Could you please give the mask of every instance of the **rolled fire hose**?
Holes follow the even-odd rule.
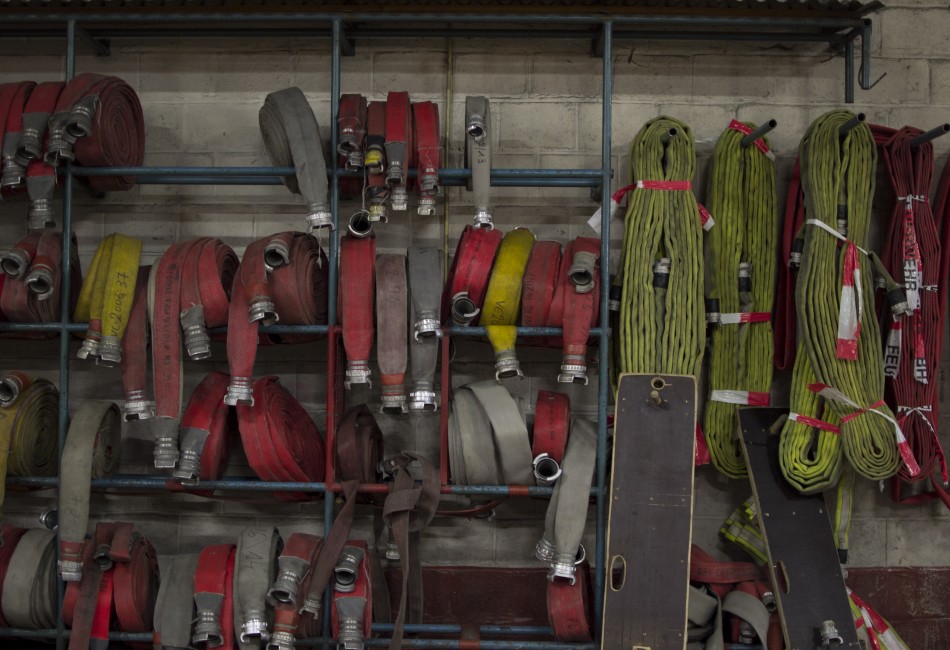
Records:
[[[413,163],[414,153],[412,146],[413,140],[413,132],[412,111],[408,92],[388,92],[386,104],[385,148],[387,164],[386,182],[390,189],[391,206],[394,211],[404,211],[408,209],[408,172]]]
[[[4,84],[4,98],[7,103],[7,110],[2,113],[5,118],[1,155],[2,155],[2,175],[0,175],[0,189],[9,190],[22,186],[26,178],[26,165],[19,162],[16,155],[23,129],[23,114],[30,96],[36,85],[32,80],[13,84]]]
[[[58,166],[65,160],[71,161],[75,159],[73,147],[82,129],[76,128],[77,124],[73,119],[73,130],[68,129],[72,112],[75,108],[77,117],[82,116],[85,132],[90,128],[96,108],[94,96],[86,98],[87,93],[107,76],[95,73],[80,73],[71,79],[60,94],[48,122],[48,139],[44,158],[48,163]]]
[[[737,436],[736,404],[768,405],[772,378],[772,313],[776,259],[777,204],[774,161],[761,148],[743,145],[743,139],[755,130],[755,125],[733,121],[720,137],[714,154],[709,185],[709,206],[716,219],[716,227],[709,232],[710,262],[710,281],[707,300],[707,324],[712,326],[709,369],[709,399],[705,407],[704,432],[712,463],[721,474],[734,478],[747,475]]]
[[[597,326],[599,317],[600,251],[600,240],[578,237],[566,246],[558,271],[558,279],[548,318],[547,325],[562,328],[562,362],[558,378],[558,383],[588,384],[586,354],[591,327]]]
[[[458,243],[452,262],[442,299],[442,314],[445,321],[460,326],[468,326],[477,320],[481,312],[495,258],[503,236],[501,232],[492,228],[478,228],[468,225],[463,231]]]
[[[839,463],[836,450],[823,454],[812,445],[813,428],[836,427],[839,423],[822,416],[819,406],[825,406],[840,422],[840,442],[847,459],[859,474],[875,481],[895,475],[903,458],[908,467],[917,466],[891,411],[883,401],[884,377],[880,332],[876,318],[861,315],[874,313],[873,281],[866,248],[870,219],[876,152],[870,129],[863,123],[847,130],[858,118],[846,111],[834,111],[821,116],[809,128],[802,142],[802,174],[807,214],[804,249],[796,294],[799,313],[799,339],[806,355],[797,355],[790,404],[792,414],[784,426],[780,460],[785,478],[798,487],[798,464],[809,464],[809,456],[822,468],[833,467]],[[810,483],[809,490],[828,489],[838,480],[838,474],[825,471],[826,480]],[[809,450],[807,455],[794,454],[796,448]],[[808,396],[809,391],[825,398],[820,401]],[[812,372],[817,382],[810,382]]]
[[[439,188],[439,180],[438,171],[440,167],[442,151],[439,129],[439,117],[438,106],[431,101],[415,102],[412,106],[414,125],[413,131],[415,140],[415,158],[417,166],[417,177],[416,182],[419,193],[419,200],[417,210],[418,215],[431,215],[435,213],[435,201]]]
[[[54,532],[46,529],[29,529],[20,538],[12,554],[2,588],[2,616],[10,627],[30,629],[48,629],[56,626],[57,616],[56,537]]]
[[[235,555],[233,610],[234,616],[233,623],[236,641],[241,650],[260,649],[261,644],[269,640],[269,627],[270,617],[267,605],[267,595],[276,567],[276,559],[281,541],[276,528],[251,527],[244,530],[239,538]]]
[[[60,552],[58,566],[62,579],[68,582],[79,582],[82,578],[82,555],[89,515],[90,480],[110,475],[118,465],[120,454],[120,417],[118,408],[110,402],[85,401],[80,406],[71,420],[60,462],[59,543]]]
[[[139,267],[135,291],[126,328],[121,342],[122,356],[120,363],[120,369],[125,400],[123,407],[123,414],[126,421],[146,420],[155,415],[155,403],[147,399],[147,368],[148,356],[147,352],[148,340],[147,310],[148,306],[148,288],[151,266]]]
[[[26,168],[26,183],[30,204],[28,215],[28,228],[32,230],[55,226],[53,203],[53,194],[56,184],[56,170],[44,162],[43,157],[47,136],[49,118],[65,85],[63,82],[42,82],[33,89],[23,110],[23,125],[16,151],[16,162]]]
[[[0,379],[0,476],[55,476],[59,398],[56,386],[44,379],[30,380],[22,373],[11,373]],[[6,484],[0,486],[0,508],[2,508]]]
[[[434,411],[438,408],[434,384],[440,344],[438,339],[442,335],[439,309],[442,291],[442,250],[435,248],[411,247],[408,252],[408,272],[410,292],[410,321],[414,335],[410,341],[410,355],[413,381],[408,401],[409,411]]]
[[[480,322],[486,329],[487,335],[495,354],[496,379],[515,377],[523,377],[515,351],[515,343],[517,336],[516,324],[520,308],[522,289],[522,278],[536,239],[529,229],[518,228],[506,234],[500,246],[487,289],[484,307]]]
[[[534,477],[538,485],[543,486],[553,485],[562,474],[562,466],[571,424],[569,397],[565,394],[539,389],[535,406],[535,416],[532,439],[533,471]]]
[[[4,627],[9,627],[9,623],[4,619],[2,611],[2,588],[7,574],[10,568],[10,564],[17,545],[19,541],[27,531],[26,529],[5,525],[0,528],[0,624]]]
[[[90,323],[78,355],[80,359],[94,359],[109,367],[121,362],[121,341],[129,320],[136,288],[142,244],[140,240],[114,232],[102,241],[94,254],[89,270],[79,294],[73,316],[73,321]]]
[[[266,150],[274,166],[295,168],[295,175],[284,177],[284,183],[292,193],[301,195],[306,205],[308,226],[311,231],[316,228],[335,227],[328,200],[328,184],[326,164],[318,123],[303,92],[295,86],[268,94],[259,113],[259,124]]]
[[[7,276],[0,295],[0,310],[10,322],[52,322],[60,320],[62,274],[60,270],[62,259],[62,235],[54,231],[46,230],[26,237],[0,258],[0,265]],[[71,274],[70,279],[72,297],[70,309],[74,308],[76,295],[81,284],[81,270],[76,239],[74,235],[71,240],[70,253]]]
[[[193,573],[193,590],[188,595],[193,597],[196,615],[194,619],[194,629],[190,642],[200,648],[222,647],[228,649],[233,649],[235,634],[233,603],[236,548],[234,544],[219,544],[205,547],[198,556]]]
[[[339,298],[341,305],[340,313],[344,347],[347,358],[344,386],[348,389],[357,384],[371,385],[369,359],[374,333],[373,316],[375,256],[376,244],[374,238],[359,239],[345,236],[340,242],[340,285]]]
[[[191,622],[195,620],[193,597],[195,590],[195,576],[199,558],[199,554],[171,555],[162,568],[162,578],[155,604],[153,642],[155,648],[163,650],[185,650],[190,647],[192,626]]]
[[[590,571],[587,561],[583,560],[578,566],[575,575],[575,582],[565,581],[548,582],[546,596],[548,616],[555,638],[562,642],[589,642],[593,639],[592,632],[592,619],[590,597]]]
[[[312,615],[302,614],[298,605],[302,603],[308,591],[312,573],[308,568],[315,562],[323,542],[321,537],[294,532],[289,538],[278,560],[279,571],[273,586],[267,595],[274,605],[274,623],[270,641],[267,646],[267,650],[294,650],[297,637],[308,636],[307,631],[314,626],[315,620]]]
[[[179,463],[171,476],[186,484],[193,485],[202,480],[217,480],[222,476],[228,461],[233,440],[239,435],[233,411],[223,402],[230,379],[225,373],[212,372],[205,377],[192,394],[185,409],[181,423]]]
[[[358,540],[347,544],[340,556],[334,571],[335,577],[331,607],[331,630],[334,638],[338,638],[338,648],[345,650],[362,650],[364,638],[370,638],[373,618],[372,599],[372,586],[369,565],[369,551],[364,541]]]
[[[631,175],[637,188],[630,197],[620,267],[622,290],[615,373],[654,372],[699,375],[705,340],[703,305],[703,254],[702,227],[695,198],[690,189],[695,167],[695,150],[690,129],[686,124],[666,117],[659,117],[648,122],[635,137],[631,150]]]
[[[367,176],[365,194],[370,203],[367,220],[371,223],[378,221],[387,222],[386,200],[390,197],[390,189],[386,182],[386,173],[387,162],[385,145],[386,139],[386,110],[387,102],[378,101],[369,103],[367,110],[367,124],[366,147],[363,161]]]
[[[466,111],[465,115],[466,125],[465,152],[466,165],[471,171],[471,177],[468,183],[468,189],[473,192],[475,207],[474,225],[478,228],[493,226],[490,202],[491,168],[491,142],[492,136],[489,99],[481,96],[468,96],[466,100]]]
[[[407,411],[405,382],[408,352],[408,315],[407,310],[408,290],[406,266],[407,262],[405,255],[381,255],[376,256],[376,320],[378,328],[377,353],[382,389],[381,399],[382,405],[381,409],[383,413],[399,414]]]

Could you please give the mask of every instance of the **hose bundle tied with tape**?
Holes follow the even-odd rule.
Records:
[[[658,372],[699,375],[705,341],[703,302],[703,229],[691,182],[695,167],[695,149],[690,129],[686,124],[667,117],[659,117],[648,122],[635,137],[631,150],[631,174],[636,187],[629,200],[619,274],[622,286],[617,354],[614,370],[616,374]]]
[[[940,272],[950,251],[943,249],[937,223],[929,201],[929,192],[933,176],[934,156],[932,143],[928,142],[915,147],[910,142],[923,132],[908,126],[896,131],[879,127],[873,127],[897,201],[894,208],[882,256],[885,265],[892,276],[902,278],[906,297],[906,309],[900,314],[889,308],[891,300],[885,300],[885,312],[892,316],[883,320],[889,325],[884,354],[884,371],[889,404],[897,415],[897,420],[920,467],[920,473],[911,474],[905,464],[897,473],[900,480],[913,482],[929,480],[939,467],[939,479],[946,487],[948,474],[939,438],[937,420],[940,341],[943,331],[943,312],[940,308],[939,285],[947,280]]]
[[[56,387],[44,378],[32,381],[20,372],[7,374],[0,381],[0,476],[53,476],[56,472],[56,456],[59,397]],[[0,508],[2,508],[5,486],[0,485]]]
[[[439,128],[439,117],[438,106],[430,101],[413,103],[414,137],[415,158],[417,167],[416,183],[419,195],[417,213],[421,215],[431,215],[435,213],[435,200],[439,190],[439,177],[438,172],[441,163],[442,149]]]
[[[411,247],[408,252],[410,299],[410,318],[413,334],[410,344],[410,354],[412,373],[412,387],[409,395],[408,406],[410,411],[416,412],[435,411],[438,407],[435,390],[435,376],[442,332],[441,328],[440,307],[442,288],[442,250],[437,248]]]
[[[9,543],[11,548],[7,557],[0,596],[0,612],[6,627],[30,629],[44,629],[55,628],[57,620],[56,533],[46,529],[31,529],[24,531],[3,527],[3,556],[7,552],[6,548]]]
[[[184,411],[181,423],[179,462],[172,476],[185,485],[195,485],[201,480],[217,480],[222,476],[228,461],[233,440],[240,434],[235,413],[223,400],[229,384],[229,375],[219,372],[212,372],[207,375],[193,392]]]
[[[378,326],[377,353],[382,389],[381,400],[383,413],[400,414],[407,411],[405,380],[408,356],[408,286],[405,255],[385,255],[376,256],[376,321]]]
[[[140,240],[117,233],[113,233],[105,238],[97,248],[79,294],[73,316],[73,321],[89,323],[83,344],[78,353],[79,359],[89,359],[110,367],[121,362],[121,340],[129,321],[136,289],[142,244]]]
[[[155,404],[146,397],[147,382],[148,342],[148,287],[152,266],[145,266],[138,269],[134,295],[126,327],[121,342],[122,356],[119,365],[125,399],[123,413],[126,421],[146,420],[155,415]]]
[[[360,238],[345,237],[340,240],[339,300],[343,342],[347,358],[344,387],[348,389],[357,384],[371,385],[369,360],[374,334],[374,308],[376,243],[374,238]]]
[[[17,150],[23,130],[23,120],[24,110],[36,83],[31,81],[0,84],[0,139],[0,161],[2,161],[2,175],[0,175],[0,189],[5,195],[18,190],[24,184],[26,176],[26,166],[17,161]]]
[[[6,276],[0,294],[0,310],[5,318],[12,322],[52,322],[60,320],[62,280],[61,266],[62,262],[62,234],[54,231],[33,232],[22,239],[11,249],[0,255],[0,268]],[[70,279],[71,291],[70,313],[75,307],[77,293],[82,282],[77,243],[73,234],[69,249],[71,269]],[[47,334],[38,334],[33,337],[47,337]]]
[[[524,376],[514,350],[517,336],[517,321],[521,305],[523,276],[535,242],[535,237],[529,229],[518,228],[506,234],[500,246],[487,288],[483,312],[479,323],[486,328],[486,332],[495,354],[496,379]]]
[[[68,582],[77,582],[82,579],[83,566],[82,562],[84,543],[89,516],[90,494],[90,480],[109,476],[118,465],[120,454],[120,417],[118,408],[113,403],[86,401],[81,404],[71,420],[60,462],[59,545],[60,550],[58,567],[62,579]]]
[[[228,324],[230,295],[238,267],[237,256],[229,246],[215,238],[199,238],[172,244],[153,267],[149,280],[148,302],[151,326],[155,406],[156,417],[153,426],[155,438],[154,461],[156,468],[174,468],[178,458],[179,419],[181,414],[183,366],[181,356],[182,341],[192,361],[210,358],[210,339],[207,329]]]
[[[784,475],[799,491],[816,492],[832,487],[840,475],[840,449],[859,475],[876,481],[895,475],[903,458],[912,474],[919,470],[890,408],[884,402],[884,373],[880,329],[874,316],[873,260],[866,250],[875,177],[876,150],[870,129],[847,111],[833,111],[817,119],[807,131],[801,145],[801,166],[807,214],[802,262],[796,293],[799,321],[799,341],[805,353],[797,355],[789,404],[793,414],[784,425],[779,456]],[[883,266],[875,262],[874,268],[885,276]],[[828,433],[841,437],[839,441],[828,439]],[[821,412],[825,406],[833,418]]]
[[[172,555],[163,561],[161,580],[154,609],[153,622],[153,642],[152,647],[160,650],[169,649],[189,648],[192,641],[192,622],[196,619],[193,597],[197,592],[200,584],[196,572],[199,562],[199,554]],[[233,648],[233,639],[230,632],[230,587],[225,595],[228,600],[228,623],[226,639],[232,642],[224,648]],[[229,587],[231,582],[229,573],[225,584]]]
[[[460,326],[469,326],[477,320],[482,310],[487,287],[497,252],[504,234],[492,228],[478,228],[470,225],[465,227],[459,240],[452,262],[442,298],[442,314],[445,322]]]
[[[709,232],[710,261],[710,281],[707,300],[707,323],[713,327],[710,345],[709,378],[710,392],[705,411],[704,432],[712,463],[720,473],[733,478],[747,475],[736,435],[737,425],[736,404],[768,405],[771,385],[773,345],[771,318],[776,258],[774,249],[777,227],[776,179],[774,163],[760,148],[742,145],[743,138],[754,130],[756,125],[734,122],[721,135],[715,150],[709,183],[709,206],[716,219],[716,227]]]
[[[43,159],[47,143],[49,118],[65,85],[63,82],[44,82],[38,84],[33,89],[23,110],[23,126],[16,150],[15,159],[26,171],[26,187],[30,202],[28,217],[28,226],[31,230],[51,227],[55,227],[55,212],[53,204],[54,189],[57,183],[56,170]]]
[[[294,650],[297,638],[318,635],[317,618],[312,614],[300,612],[300,607],[308,592],[313,573],[311,569],[317,558],[324,540],[317,536],[294,532],[288,539],[278,559],[278,572],[272,587],[268,593],[268,598],[274,608],[274,621],[272,634],[267,646],[267,650]]]
[[[408,209],[408,202],[409,170],[414,164],[415,152],[412,145],[414,141],[412,112],[409,94],[403,91],[388,92],[386,103],[385,132],[385,148],[387,164],[386,175],[386,182],[390,189],[391,206],[394,211],[404,211]]]
[[[492,380],[470,383],[455,391],[448,425],[449,457],[452,482],[457,485],[529,485],[534,483],[532,451],[521,407],[505,387]]]
[[[370,552],[365,541],[353,540],[347,543],[339,557],[335,568],[330,617],[332,636],[338,640],[338,647],[347,650],[358,650],[363,648],[363,640],[370,637],[373,618],[373,601],[370,568]]]
[[[306,206],[308,227],[311,231],[316,228],[335,227],[328,200],[328,181],[324,149],[317,120],[302,90],[295,86],[268,94],[259,112],[259,123],[263,141],[273,166],[295,168],[295,176],[284,176],[284,183],[292,193],[301,195]]]
[[[205,547],[197,557],[197,562],[193,571],[193,590],[189,589],[187,594],[180,594],[186,598],[193,598],[196,615],[188,620],[194,620],[194,629],[190,639],[191,643],[200,648],[224,647],[231,650],[234,646],[235,633],[234,626],[234,578],[236,555],[236,547],[232,544],[219,544]],[[174,581],[178,577],[173,573],[171,577]],[[156,608],[156,618],[158,621],[158,608]],[[185,581],[184,574],[180,580]]]
[[[259,650],[269,639],[272,620],[272,612],[266,599],[273,577],[276,573],[276,563],[281,543],[281,539],[275,527],[252,527],[244,530],[240,535],[235,553],[235,564],[233,580],[233,623],[235,638],[239,650]]]
[[[466,126],[465,151],[466,166],[471,170],[471,177],[467,184],[469,191],[472,191],[475,207],[474,224],[476,228],[493,228],[490,200],[491,172],[491,143],[492,137],[490,104],[488,98],[481,96],[468,96],[466,100],[465,122]]]
[[[69,650],[80,650],[92,647],[107,647],[110,629],[133,633],[146,632],[153,630],[154,613],[159,583],[157,554],[146,538],[135,532],[133,524],[126,522],[101,522],[96,525],[95,532],[83,559],[82,580],[67,585],[63,603],[63,620],[71,629]]]

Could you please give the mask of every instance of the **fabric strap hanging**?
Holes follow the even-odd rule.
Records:
[[[443,319],[448,323],[450,316],[452,325],[468,326],[474,323],[480,315],[497,251],[502,241],[503,233],[492,228],[477,228],[470,225],[464,229],[455,252],[443,295],[442,304]]]
[[[386,181],[390,188],[391,205],[394,211],[404,211],[408,209],[408,173],[411,166],[413,155],[412,145],[413,141],[412,111],[408,92],[388,92],[386,104],[385,148],[387,162]]]
[[[308,226],[311,231],[316,228],[334,227],[334,219],[329,207],[327,170],[318,122],[302,90],[296,87],[291,87],[267,95],[259,113],[259,124],[266,150],[274,167],[295,167],[295,176],[284,176],[284,183],[292,193],[301,195],[306,205]]]
[[[515,353],[515,342],[517,334],[516,324],[520,308],[522,289],[522,278],[536,239],[529,229],[519,228],[506,234],[501,244],[486,293],[484,312],[479,322],[486,327],[487,336],[495,352],[496,379],[524,376]]]
[[[369,357],[372,345],[374,332],[373,319],[376,245],[375,238],[358,239],[344,236],[340,242],[340,308],[343,342],[347,357],[346,379],[344,384],[347,389],[356,384],[371,384],[370,378]]]
[[[277,552],[280,541],[276,528],[252,527],[244,530],[240,535],[235,553],[235,565],[233,583],[233,626],[238,647],[242,650],[258,650],[269,638],[269,619],[266,600],[272,577],[275,573]]]
[[[442,335],[439,310],[442,291],[442,253],[440,249],[434,248],[413,247],[408,250],[408,270],[410,293],[410,321],[414,335],[410,343],[410,355],[412,366],[412,388],[409,395],[409,409],[413,411],[436,410],[437,406],[434,384],[434,379],[440,345],[437,338]]]
[[[468,96],[466,100],[466,132],[465,147],[466,165],[471,171],[471,178],[468,184],[468,189],[473,192],[475,207],[474,225],[479,228],[484,227],[493,228],[490,200],[491,170],[491,141],[492,137],[489,100],[481,96]]]
[[[438,171],[440,167],[442,151],[439,129],[439,117],[438,106],[430,101],[413,103],[412,107],[414,124],[415,152],[415,158],[418,170],[416,183],[419,191],[419,198],[417,213],[421,215],[431,215],[435,213],[435,201],[439,188],[439,180]]]
[[[405,383],[408,351],[408,315],[407,311],[408,291],[406,266],[407,262],[405,255],[387,255],[376,256],[376,320],[378,328],[377,347],[377,357],[380,370],[382,412],[397,414],[407,412]]]
[[[235,563],[236,547],[232,544],[218,544],[204,547],[199,555],[194,572],[194,581],[193,596],[196,614],[194,630],[190,641],[198,647],[214,648],[219,646],[230,649],[234,647],[233,598],[233,578]]]

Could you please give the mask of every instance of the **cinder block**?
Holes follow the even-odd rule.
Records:
[[[259,131],[258,113],[263,101],[263,97],[258,101],[246,101],[246,96],[241,96],[245,101],[188,104],[184,105],[182,149],[191,152],[214,152],[225,151],[257,154],[264,150]]]
[[[693,62],[693,83],[692,96],[701,102],[729,104],[741,99],[767,99],[773,103],[791,103],[801,105],[809,100],[828,101],[843,99],[844,86],[841,59],[824,57],[811,58],[793,57],[770,57],[765,60],[767,64],[751,64],[747,58],[694,57]]]
[[[950,15],[943,8],[934,8],[925,9],[889,9],[883,13],[880,20],[874,26],[881,31],[883,36],[882,53],[885,57],[900,56],[918,56],[936,58],[947,58],[950,54],[950,43],[943,36],[950,27]]]
[[[656,115],[656,106],[652,103],[620,103],[614,102],[612,106],[611,137],[611,145],[615,151],[628,149],[635,135],[645,123]],[[579,104],[579,148],[588,151],[600,151],[602,139],[601,127],[602,123],[602,110],[600,102]]]
[[[603,90],[602,60],[590,56],[589,52],[580,51],[569,53],[563,51],[558,53],[543,52],[531,57],[529,77],[529,91],[533,96],[601,97]]]
[[[28,80],[37,82],[52,81],[60,81],[64,78],[65,62],[63,55],[55,55],[27,56],[17,56],[15,65],[10,65],[4,70],[0,72],[0,83],[18,82]],[[32,40],[29,48],[32,49]],[[22,54],[22,50],[17,54]],[[11,63],[13,59],[8,59]]]
[[[444,54],[432,52],[388,51],[377,51],[373,57],[373,89],[378,93],[387,93],[391,91],[406,91],[411,94],[430,94],[442,96],[445,90],[446,58]]]
[[[849,538],[848,565],[857,567],[866,566],[887,566],[886,549],[886,525],[883,519],[853,520]]]
[[[927,541],[942,539],[946,532],[947,522],[945,518],[920,518],[918,519],[886,520],[887,539],[886,546],[886,566],[950,566],[950,549],[941,544],[927,543]],[[878,527],[886,522],[880,521]]]
[[[151,105],[158,101],[174,102],[184,104],[199,100],[212,94],[214,86],[214,70],[211,57],[197,53],[186,48],[177,50],[164,49],[139,55],[139,92],[144,105]]]
[[[485,95],[492,99],[508,96],[523,96],[527,90],[527,57],[509,56],[507,52],[500,54],[484,52],[472,54],[456,54],[454,59],[453,76],[453,93],[460,98],[469,95]]]
[[[933,104],[945,104],[948,94],[942,79],[936,79],[936,71],[942,64],[921,59],[876,59],[872,63],[871,76],[874,87],[866,91],[856,87],[856,100],[861,103],[888,104],[912,104],[917,103],[926,104],[931,102],[931,93],[935,95]],[[942,93],[942,97],[935,96]]]
[[[499,134],[499,149],[503,151],[556,151],[575,150],[577,146],[577,105],[568,103],[507,103],[500,103],[496,114]]]
[[[613,63],[614,74],[613,85],[613,96],[616,101],[624,102],[635,101],[649,101],[656,97],[670,99],[679,97],[686,98],[690,96],[692,87],[692,59],[687,56],[651,56],[643,54],[633,48],[622,47],[614,56]]]
[[[711,153],[721,132],[735,115],[736,107],[727,105],[670,104],[664,104],[659,107],[659,115],[665,115],[679,120],[686,123],[690,128],[696,147],[697,155],[704,153]]]
[[[184,134],[183,117],[184,109],[182,104],[177,102],[162,103],[156,102],[148,102],[143,110],[145,123],[145,134],[146,150],[149,156],[162,152],[182,152]]]
[[[232,95],[237,99],[245,99],[248,93],[265,94],[291,86],[293,76],[295,59],[289,50],[235,54],[233,51],[214,55],[212,60],[213,78],[212,91],[216,96]]]

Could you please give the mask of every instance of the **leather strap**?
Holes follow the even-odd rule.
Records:
[[[233,576],[236,548],[233,544],[220,544],[205,547],[199,555],[194,573],[194,583],[193,596],[196,614],[194,631],[191,637],[191,642],[200,648],[224,647],[230,650],[234,645],[233,602]]]
[[[492,137],[490,108],[488,98],[479,96],[467,96],[466,101],[466,130],[465,149],[466,165],[473,172],[467,188],[473,192],[475,207],[475,227],[493,227],[490,203],[491,167],[491,143]]]
[[[376,260],[376,321],[378,326],[377,349],[377,358],[380,370],[382,412],[394,414],[406,413],[407,409],[405,382],[406,376],[408,336],[407,332],[408,315],[407,310],[408,292],[406,263],[406,257],[402,255],[377,255]]]
[[[356,384],[366,384],[371,386],[369,360],[374,334],[373,320],[376,243],[374,238],[359,239],[350,237],[345,237],[340,240],[340,280],[339,295],[341,304],[340,313],[344,347],[347,358],[345,388],[349,389]]]
[[[576,580],[573,584],[568,581],[551,581],[547,583],[547,607],[549,620],[556,639],[562,642],[588,642],[592,641],[591,628],[589,567],[586,560],[579,565],[576,574]]]
[[[311,231],[315,228],[335,227],[328,200],[328,187],[324,149],[317,120],[302,90],[294,86],[280,91],[268,94],[259,113],[259,122],[264,144],[273,165],[280,167],[295,167],[295,176],[284,176],[284,183],[292,193],[301,195],[306,205],[308,226]]]
[[[413,385],[409,397],[409,410],[414,411],[437,410],[434,380],[440,345],[437,338],[441,336],[440,300],[442,292],[442,253],[438,248],[411,247],[408,252],[408,271],[411,300],[410,309],[410,321],[414,335],[410,343],[410,353]]]
[[[45,82],[37,85],[31,94],[24,111],[24,125],[17,151],[19,162],[26,165],[26,182],[30,205],[28,213],[28,229],[39,229],[55,226],[53,195],[56,184],[56,170],[44,161],[43,154],[46,146],[48,126],[48,117],[55,108],[57,100],[66,83],[61,82]]]
[[[385,204],[390,194],[389,187],[386,182],[386,170],[387,162],[385,145],[386,139],[386,124],[387,102],[378,101],[368,103],[367,114],[367,124],[366,147],[364,157],[364,165],[366,169],[367,179],[366,195],[369,201],[368,218],[370,222],[381,221],[386,222],[388,218]]]
[[[262,643],[269,639],[269,622],[267,614],[266,600],[271,579],[275,572],[276,559],[280,538],[276,528],[251,527],[244,530],[239,538],[235,556],[233,611],[234,615],[234,628],[237,645],[242,650],[259,649]]]
[[[796,158],[787,190],[787,196],[784,216],[781,249],[782,258],[778,266],[778,275],[774,313],[774,364],[778,370],[787,370],[794,365],[797,343],[796,337],[797,319],[797,312],[795,308],[795,288],[797,281],[797,271],[801,264],[801,255],[804,245],[802,230],[805,220],[805,204],[801,181],[800,161]]]
[[[313,615],[301,613],[299,606],[306,596],[313,573],[311,568],[317,557],[323,542],[321,537],[294,532],[289,538],[278,560],[279,571],[273,586],[268,593],[269,600],[274,606],[274,619],[273,632],[267,646],[268,650],[294,650],[296,638],[309,636],[308,632],[315,627],[315,619]]]
[[[561,246],[558,242],[548,241],[540,241],[535,243],[525,269],[522,286],[521,324],[526,327],[547,327],[558,281],[559,266],[561,265]]]
[[[476,322],[481,311],[494,261],[503,236],[501,232],[492,228],[476,228],[470,225],[465,227],[459,240],[452,263],[442,300],[442,315],[447,323],[451,314],[451,324],[462,326],[468,326]]]
[[[3,616],[2,609],[2,588],[12,560],[14,552],[19,541],[27,531],[26,529],[4,525],[0,530],[0,624],[4,627],[9,627],[9,624]]]
[[[153,417],[155,413],[155,403],[147,399],[147,390],[148,335],[147,314],[149,277],[152,267],[146,266],[138,268],[137,280],[127,325],[121,341],[122,358],[119,364],[125,400],[123,407],[123,414],[126,421],[144,420]]]
[[[73,316],[73,321],[89,323],[84,342],[78,353],[80,359],[94,359],[99,363],[110,367],[121,361],[121,341],[130,317],[137,281],[142,244],[141,240],[114,233],[104,239],[97,248],[79,294]]]
[[[201,480],[217,480],[222,476],[229,458],[232,442],[238,434],[238,428],[232,411],[223,401],[230,379],[225,373],[213,372],[208,374],[192,393],[181,420],[180,455],[178,465],[172,476],[185,484],[195,485]]]
[[[435,201],[439,188],[439,181],[438,170],[441,164],[442,147],[439,132],[439,119],[438,106],[431,101],[415,102],[412,106],[414,124],[415,148],[415,157],[418,168],[416,181],[419,193],[419,201],[417,211],[418,215],[433,215],[435,211]]]
[[[488,338],[495,352],[496,378],[524,377],[515,354],[516,326],[521,300],[522,280],[535,240],[530,230],[519,228],[506,234],[501,244],[486,293],[484,313],[480,321],[486,328]]]
[[[12,628],[47,629],[56,626],[56,599],[57,587],[55,566],[56,550],[56,540],[54,532],[44,529],[29,529],[21,536],[12,553],[2,587],[2,616]]]
[[[569,398],[566,394],[543,390],[539,390],[536,401],[532,442],[533,468],[534,478],[538,485],[553,485],[562,474],[561,464],[564,458],[571,423]]]
[[[467,388],[471,390],[485,412],[492,426],[492,436],[504,483],[511,485],[528,485],[533,483],[531,448],[528,439],[527,428],[518,405],[505,387],[492,380],[470,383]],[[470,432],[475,435],[484,435],[484,431]]]
[[[5,390],[8,380],[20,386],[19,393],[12,402],[5,406],[0,406],[0,476],[55,476],[59,395],[54,385],[43,378],[31,382],[24,376],[18,375],[5,377],[1,389]],[[0,508],[2,508],[6,485],[0,485]]]
[[[12,96],[8,95],[9,106],[6,114],[2,144],[2,176],[0,176],[0,188],[9,191],[24,184],[26,176],[26,165],[18,161],[16,155],[23,127],[23,114],[30,96],[36,85],[32,80],[14,85]]]
[[[342,552],[335,568],[335,579],[331,604],[331,629],[333,637],[338,639],[338,647],[350,650],[357,650],[363,647],[363,640],[370,637],[372,632],[373,612],[372,584],[371,580],[369,550],[365,541],[355,540],[347,543]]]
[[[277,376],[266,376],[253,383],[253,406],[239,404],[237,408],[239,428],[244,449],[251,466],[261,479],[271,481],[310,482],[323,481],[325,454],[323,440],[316,425],[294,396],[281,384]],[[277,493],[278,497],[285,500],[301,500],[311,498],[307,493]]]
[[[154,612],[153,649],[158,650],[184,650],[190,647],[191,640],[192,621],[196,618],[193,600],[194,582],[199,558],[199,554],[172,555],[163,563],[161,583],[159,589]],[[230,576],[227,576],[225,582],[230,585]]]
[[[385,147],[387,163],[386,181],[390,188],[391,207],[395,211],[404,211],[408,209],[408,173],[412,164],[413,152],[412,148],[413,136],[412,112],[408,92],[388,92],[386,104]]]
[[[72,419],[67,435],[60,464],[59,533],[60,540],[58,569],[63,580],[77,582],[82,578],[82,553],[89,514],[90,483],[92,479],[110,475],[118,465],[120,448],[120,417],[118,408],[110,402],[85,401],[80,405]]]

